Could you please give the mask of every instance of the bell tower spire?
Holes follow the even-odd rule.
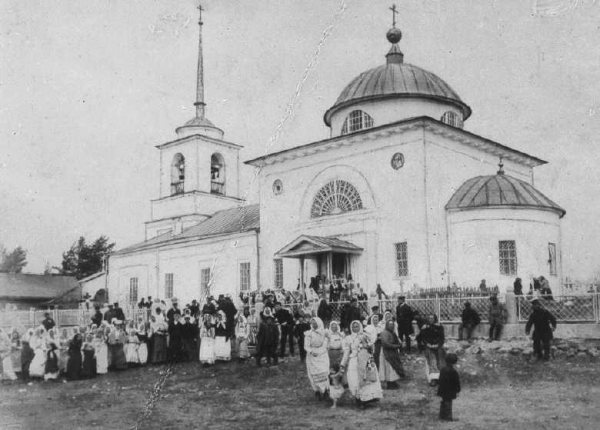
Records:
[[[199,13],[199,19],[198,23],[199,27],[199,49],[198,54],[197,77],[197,82],[196,101],[194,104],[196,108],[196,118],[203,118],[205,114],[204,89],[203,62],[202,28],[203,24],[202,19],[202,13],[204,10],[200,3],[198,7]]]
[[[184,137],[192,135],[202,135],[212,137],[218,139],[223,139],[224,132],[217,127],[210,121],[206,117],[206,105],[204,95],[204,74],[203,51],[203,40],[202,36],[203,22],[202,17],[204,9],[200,3],[197,8],[199,11],[199,18],[198,22],[199,26],[197,74],[196,81],[196,100],[194,104],[196,112],[194,117],[176,130],[178,137]]]

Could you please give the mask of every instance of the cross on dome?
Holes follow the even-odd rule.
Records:
[[[394,29],[396,26],[396,15],[400,12],[398,12],[395,4],[393,4],[393,6],[389,8],[392,12],[393,24]]]

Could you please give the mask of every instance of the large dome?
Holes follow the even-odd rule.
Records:
[[[335,112],[348,106],[366,101],[396,98],[422,98],[452,104],[462,111],[464,121],[471,115],[471,108],[463,102],[455,91],[443,80],[436,75],[432,73],[413,65],[400,62],[388,62],[387,64],[374,68],[362,73],[350,82],[344,89],[333,106],[325,113],[324,120],[327,125],[331,126],[331,117]]]
[[[558,213],[561,218],[565,215],[566,211],[528,183],[502,173],[494,175],[474,177],[464,182],[451,198],[446,206],[446,210],[462,210],[509,207],[518,207],[553,211]]]

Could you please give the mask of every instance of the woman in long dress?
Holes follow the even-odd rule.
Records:
[[[59,363],[58,348],[57,343],[53,342],[48,343],[48,348],[46,358],[44,379],[45,381],[50,380],[56,380],[59,376],[60,373],[59,368]]]
[[[2,363],[2,374],[0,375],[0,379],[15,380],[17,379],[17,375],[15,373],[13,369],[12,362],[12,344],[9,336],[4,330],[0,328],[0,360]]]
[[[341,332],[339,323],[336,321],[332,321],[329,325],[329,329],[326,333],[327,339],[327,350],[329,358],[330,366],[339,365],[341,361],[343,355],[342,344],[343,338],[346,336]]]
[[[202,364],[211,365],[215,363],[214,339],[215,331],[213,317],[207,313],[203,315],[200,330],[200,343],[199,360]]]
[[[151,363],[162,363],[166,361],[167,353],[167,342],[166,337],[168,326],[166,322],[161,318],[157,318],[153,315],[151,318],[151,336],[152,342]]]
[[[245,359],[250,356],[248,346],[248,340],[250,333],[250,327],[245,316],[241,312],[236,321],[235,335],[236,353],[239,359]]]
[[[105,329],[101,326],[96,333],[94,337],[93,344],[95,350],[96,364],[96,374],[106,374],[108,371],[108,347],[106,342]]]
[[[350,328],[351,334],[344,339],[343,344],[344,356],[343,356],[341,369],[346,372],[349,390],[351,394],[361,406],[369,402],[375,401],[383,397],[382,389],[380,384],[378,372],[371,353],[372,345],[370,338],[364,331],[360,321],[356,320],[351,323]]]
[[[31,362],[29,370],[30,377],[35,378],[43,378],[45,372],[46,352],[45,329],[42,327],[38,327],[35,331],[34,337],[30,340],[30,345],[34,352],[34,356]]]
[[[440,374],[440,370],[445,364],[443,345],[445,341],[444,328],[438,322],[437,315],[433,314],[429,316],[428,324],[423,327],[418,336],[420,341],[425,345],[426,371],[428,383],[432,386],[437,385]]]
[[[81,375],[82,363],[82,337],[81,333],[77,332],[74,336],[69,345],[68,351],[69,355],[67,366],[67,379],[71,380],[75,380],[80,379]]]
[[[115,321],[114,326],[110,333],[108,340],[109,348],[109,352],[111,359],[111,365],[118,370],[122,370],[127,368],[127,362],[124,350],[124,346],[127,340],[127,336],[121,326],[122,322],[120,321]]]
[[[384,328],[380,324],[379,317],[380,316],[376,314],[371,316],[370,323],[364,329],[365,333],[369,335],[370,340],[373,346],[373,353],[374,361],[379,369],[379,359],[381,351],[381,346],[380,335]]]
[[[68,358],[68,349],[70,342],[67,328],[62,328],[60,336],[58,340],[58,349],[57,353],[58,357],[59,372],[66,373]]]
[[[256,308],[252,307],[249,311],[250,313],[247,320],[249,326],[249,330],[248,343],[251,346],[256,346],[257,342],[257,338],[259,323],[260,323]]]
[[[138,355],[139,363],[144,366],[148,360],[148,324],[144,323],[141,317],[138,320],[137,332],[138,340],[139,340]]]
[[[138,349],[139,351],[139,340],[137,335],[137,331],[134,326],[134,322],[130,321],[126,330],[126,336],[127,340],[124,346],[124,350],[126,358],[128,365],[134,365],[139,364]]]
[[[231,358],[231,344],[230,339],[231,335],[231,331],[226,322],[226,314],[221,310],[217,312],[217,320],[215,330],[215,359],[218,360],[229,361]]]
[[[329,389],[329,376],[330,366],[329,357],[327,349],[327,339],[322,320],[317,317],[313,317],[310,321],[311,330],[305,332],[304,337],[304,347],[307,353],[306,361],[308,378],[312,388],[318,398],[321,399],[323,394],[327,393]]]
[[[85,338],[82,348],[83,358],[82,370],[81,374],[82,378],[91,378],[96,376],[97,366],[95,354],[95,349],[93,343],[93,335],[87,334]]]
[[[400,377],[405,376],[405,372],[403,366],[400,355],[401,342],[398,336],[394,331],[394,326],[393,321],[388,321],[386,327],[380,334],[381,348],[381,353],[379,357],[379,375],[381,382],[389,388],[391,384],[396,384]]]
[[[34,357],[34,350],[30,347],[30,342],[34,336],[34,329],[29,329],[24,336],[22,340],[21,351],[21,378],[26,381],[29,380],[29,373],[30,365]]]

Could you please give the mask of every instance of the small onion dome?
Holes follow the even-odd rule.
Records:
[[[331,125],[332,115],[337,111],[346,107],[366,101],[405,98],[420,98],[452,104],[459,108],[463,114],[464,121],[471,115],[471,108],[461,100],[457,93],[443,80],[433,73],[427,71],[416,66],[398,61],[391,61],[388,56],[388,63],[362,73],[348,84],[341,93],[334,105],[324,114],[324,121],[327,126]],[[401,55],[397,45],[393,45],[391,55],[394,59]]]
[[[217,127],[210,121],[205,117],[201,116],[197,116],[187,122],[183,126],[176,128],[176,132],[181,138],[187,135],[196,134],[205,134],[215,138],[222,139],[224,134],[223,130],[222,130]]]
[[[566,213],[566,211],[528,183],[513,177],[504,174],[501,170],[498,174],[494,175],[474,177],[464,182],[447,203],[446,210],[465,210],[495,208],[516,208],[546,210],[556,212],[561,219]]]

